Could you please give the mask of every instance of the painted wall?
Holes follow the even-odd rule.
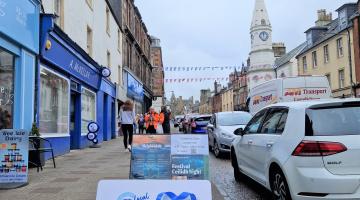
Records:
[[[93,5],[91,6],[87,4],[85,0],[62,0],[64,17],[63,15],[64,24],[63,31],[82,48],[87,52],[87,27],[91,28],[93,33],[92,47],[92,53],[91,57],[100,65],[107,66],[107,52],[110,52],[110,62],[111,74],[110,78],[112,82],[116,83],[121,87],[123,87],[122,74],[122,31],[118,39],[118,33],[119,27],[110,10],[109,17],[109,33],[106,29],[106,12],[107,4],[105,0],[92,0]],[[44,8],[46,13],[54,13],[54,0],[43,0]],[[120,39],[120,44],[117,40]]]
[[[334,97],[341,97],[344,93],[346,97],[349,96],[351,92],[350,87],[350,73],[349,60],[348,37],[346,30],[326,41],[316,46],[310,50],[303,54],[298,56],[298,65],[299,75],[330,75],[330,85],[332,89]],[[345,87],[340,89],[339,82],[339,70],[342,70],[343,68],[345,75]],[[343,43],[343,56],[338,57],[337,48],[337,40],[342,37]],[[314,68],[312,64],[312,52],[317,51],[317,60],[318,66]],[[355,74],[354,59],[354,51],[352,47],[351,50],[352,63],[353,75],[353,81],[356,82]],[[329,61],[325,63],[324,52],[324,46],[328,44],[329,52]],[[303,56],[306,56],[307,65],[307,69],[308,70],[304,71]],[[351,47],[353,46],[353,31],[351,28],[350,35]]]

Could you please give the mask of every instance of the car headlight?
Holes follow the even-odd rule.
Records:
[[[233,136],[222,132],[221,135],[223,138],[228,139],[234,140],[236,138],[234,137]]]

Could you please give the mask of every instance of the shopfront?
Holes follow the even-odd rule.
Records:
[[[34,118],[34,100],[35,70],[37,61],[36,57],[39,51],[39,18],[40,4],[38,0],[0,0],[0,129],[24,129],[30,131]]]
[[[127,97],[130,98],[128,99],[133,101],[136,115],[137,114],[144,113],[144,106],[143,108],[144,102],[144,93],[143,86],[141,82],[135,78],[135,76],[130,73],[131,72],[126,71],[126,79],[125,83],[127,84]]]
[[[46,14],[41,16],[40,56],[40,61],[38,73],[38,90],[37,94],[38,100],[38,115],[37,113],[40,134],[51,141],[57,155],[65,154],[72,149],[81,149],[91,145],[86,136],[88,132],[87,127],[90,122],[97,122],[100,127],[98,134],[98,138],[99,142],[111,139],[112,132],[115,132],[115,110],[114,106],[115,98],[115,86],[101,75],[101,67],[95,62],[59,28],[53,22],[53,15]]]

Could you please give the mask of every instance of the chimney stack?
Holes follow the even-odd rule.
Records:
[[[326,26],[331,23],[332,19],[332,14],[330,11],[327,15],[326,9],[322,9],[317,11],[318,15],[318,20],[315,22],[316,26]]]

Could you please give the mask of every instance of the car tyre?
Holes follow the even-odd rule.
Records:
[[[236,157],[235,153],[231,152],[231,160],[234,171],[234,180],[235,178],[236,182],[240,182],[242,178],[243,175],[240,170],[238,166],[237,158]]]
[[[270,181],[273,199],[276,200],[292,200],[289,188],[285,177],[283,173],[280,169],[276,169],[272,172],[271,173],[271,177]]]
[[[221,156],[221,152],[218,144],[216,140],[214,142],[213,151],[216,158],[219,158]]]

